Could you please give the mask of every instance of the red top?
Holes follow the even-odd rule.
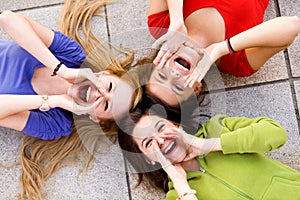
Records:
[[[210,7],[214,7],[221,15],[224,21],[225,25],[225,39],[226,39],[255,26],[263,22],[264,14],[270,0],[184,0],[183,5],[183,15],[185,20],[190,14],[202,8]],[[220,70],[239,77],[248,76],[256,72],[256,71],[251,68],[246,57],[244,50],[236,52],[236,54],[226,55],[222,57],[219,67]],[[167,32],[170,22],[169,11],[167,10],[148,16],[148,25],[150,32],[154,38],[158,38]]]
[[[185,20],[190,14],[202,8],[210,7],[214,7],[221,15],[225,23],[225,27],[226,31],[225,36],[226,38],[231,37],[258,24],[262,23],[265,11],[268,5],[269,0],[184,0],[183,5],[183,15]],[[169,27],[170,21],[169,14],[168,10],[148,16],[148,24],[150,31],[154,38],[157,38],[164,34],[164,33],[159,32],[159,29],[155,30],[151,29],[151,27],[158,27],[166,29]]]

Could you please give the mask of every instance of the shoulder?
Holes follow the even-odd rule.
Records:
[[[79,67],[86,58],[86,54],[80,44],[76,42],[76,41],[64,34],[59,31],[54,31],[54,38],[52,43],[49,48],[50,51],[61,61],[68,67]]]

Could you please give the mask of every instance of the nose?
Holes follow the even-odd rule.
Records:
[[[157,142],[159,146],[163,144],[164,142],[164,140],[161,136],[160,138],[160,134],[157,134],[155,137],[155,139]]]
[[[109,93],[105,90],[100,88],[97,88],[97,90],[95,94],[95,100],[99,99],[101,97],[108,98],[109,97]]]
[[[174,69],[171,69],[171,76],[174,78],[180,78],[180,74],[178,70]]]

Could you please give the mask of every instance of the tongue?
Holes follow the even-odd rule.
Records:
[[[90,86],[88,85],[83,87],[82,87],[79,92],[79,98],[85,102],[87,102],[87,91]]]
[[[181,58],[176,58],[175,61],[176,62],[182,66],[183,67],[189,70],[190,70],[190,66],[188,62]]]

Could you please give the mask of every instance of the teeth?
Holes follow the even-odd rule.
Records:
[[[165,151],[165,154],[169,153],[170,150],[173,149],[173,148],[175,144],[174,140],[168,147]]]
[[[185,71],[188,71],[188,69],[182,66],[182,65],[175,61],[175,65],[179,67],[181,69]]]
[[[91,87],[89,87],[86,93],[86,102],[88,102],[90,95],[91,91]]]

